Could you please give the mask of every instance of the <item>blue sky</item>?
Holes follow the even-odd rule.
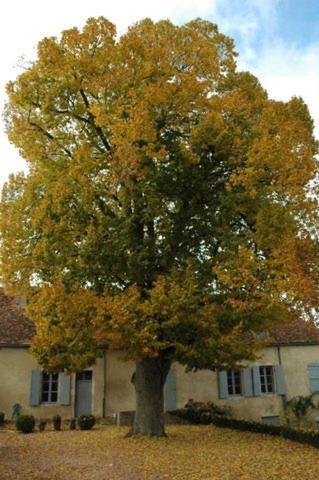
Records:
[[[278,3],[278,24],[277,26],[278,30],[277,34],[284,40],[288,42],[293,42],[301,46],[304,45],[318,42],[319,36],[319,4],[318,0],[283,0]]]
[[[251,22],[258,25],[255,35],[255,49],[258,51],[262,46],[275,39],[280,40],[288,45],[292,43],[299,48],[310,44],[317,43],[319,39],[319,0],[266,0],[256,1],[234,0],[217,2],[220,14],[230,19],[233,11],[234,18],[238,15],[242,18],[246,17],[246,23]],[[233,32],[239,48],[244,38],[236,32],[236,24],[229,29]]]
[[[36,43],[45,36],[58,35],[62,30],[75,26],[81,27],[88,17],[103,15],[115,23],[121,34],[130,24],[144,17],[150,17],[155,20],[168,17],[175,23],[182,23],[196,17],[206,18],[218,24],[221,31],[233,37],[239,54],[238,65],[240,69],[248,69],[257,76],[272,98],[286,101],[293,95],[302,96],[307,103],[315,122],[315,132],[319,138],[319,0],[162,0],[156,1],[144,0],[57,0],[53,2],[35,0],[12,0],[0,3],[0,108],[2,109],[5,99],[4,88],[7,81],[15,78],[19,71],[18,60],[23,54],[27,59],[34,58]],[[0,187],[10,173],[26,167],[13,146],[9,144],[4,133],[4,126],[0,124]]]

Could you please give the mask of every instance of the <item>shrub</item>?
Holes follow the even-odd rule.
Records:
[[[78,425],[81,430],[88,430],[92,429],[95,424],[95,419],[94,415],[90,414],[83,414],[79,416],[77,421]]]
[[[269,425],[261,423],[248,421],[247,420],[230,418],[221,416],[215,416],[213,419],[213,425],[220,427],[236,429],[238,430],[269,434],[275,436],[280,436],[301,443],[310,445],[319,448],[319,432],[314,430],[298,430],[287,426],[273,425]]]
[[[230,411],[229,407],[218,406],[212,402],[195,402],[194,400],[190,399],[186,404],[184,408],[171,411],[169,413],[177,416],[182,419],[194,424],[208,424],[212,422],[213,418],[217,415],[223,416],[227,415],[230,416]]]
[[[280,425],[272,425],[240,419],[232,418],[227,415],[227,410],[222,407],[219,407],[213,404],[205,404],[202,402],[197,402],[189,401],[186,405],[184,409],[180,409],[170,412],[170,413],[190,422],[197,424],[204,423],[206,424],[211,423],[216,426],[244,431],[259,433],[269,434],[274,436],[278,436],[319,448],[319,432],[314,430],[309,430],[295,429],[288,426]],[[212,421],[208,421],[210,417]]]
[[[39,422],[38,427],[39,431],[44,431],[46,427],[47,421],[43,419],[40,419]]]
[[[75,418],[71,418],[69,422],[69,429],[71,430],[75,430],[76,428],[76,420]]]
[[[296,418],[299,426],[301,425],[302,421],[307,415],[310,410],[317,408],[313,401],[314,395],[317,395],[317,391],[308,396],[296,396],[289,400],[286,404],[287,409],[292,411]]]
[[[35,420],[33,416],[31,415],[19,415],[17,418],[15,423],[17,431],[19,431],[26,434],[29,433],[33,432],[35,425]]]
[[[54,415],[52,419],[55,432],[56,431],[60,431],[61,429],[61,424],[62,420],[60,415]]]
[[[1,427],[4,423],[5,416],[4,412],[0,411],[0,425]]]

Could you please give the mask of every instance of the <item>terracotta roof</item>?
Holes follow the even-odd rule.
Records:
[[[315,326],[315,324],[309,321],[297,320],[289,324],[279,327],[273,328],[269,333],[269,346],[292,345],[319,344],[319,328]]]
[[[18,300],[5,294],[0,286],[0,346],[17,347],[28,346],[35,332],[34,324],[27,319],[23,312],[23,306]],[[268,346],[319,344],[319,328],[312,323],[300,320],[298,320],[284,326],[274,328],[270,330],[267,340]]]
[[[23,307],[18,300],[5,294],[2,288],[0,288],[0,346],[7,346],[11,347],[16,346],[18,347],[23,346],[28,346],[32,337],[35,332],[34,326],[32,322],[26,318],[23,312]]]

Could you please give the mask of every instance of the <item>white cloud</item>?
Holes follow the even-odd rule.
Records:
[[[258,58],[253,64],[249,60],[240,64],[241,68],[246,68],[253,72],[260,80],[262,84],[267,90],[271,98],[279,100],[287,101],[293,96],[301,96],[307,104],[311,114],[315,122],[315,134],[319,138],[319,103],[318,99],[319,79],[319,43],[310,45],[306,48],[301,48],[294,45],[288,45],[275,39],[271,44],[263,48],[260,52]]]
[[[131,24],[142,18],[150,17],[156,20],[162,18],[169,18],[176,22],[189,20],[195,17],[213,15],[218,0],[162,0],[155,2],[144,0],[118,0],[110,2],[103,0],[91,0],[87,2],[75,0],[57,0],[50,2],[35,0],[11,0],[7,2],[2,2],[0,8],[0,55],[1,59],[0,82],[0,100],[1,110],[5,98],[4,91],[6,82],[16,77],[19,71],[17,65],[19,57],[34,58],[37,42],[45,36],[59,35],[61,31],[74,26],[82,26],[88,17],[104,16],[116,24],[118,31],[122,32]],[[0,186],[7,178],[10,172],[21,170],[25,165],[15,149],[8,141],[3,131],[3,125],[0,129]]]

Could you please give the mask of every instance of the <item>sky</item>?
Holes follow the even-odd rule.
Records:
[[[201,17],[218,24],[221,32],[231,36],[235,41],[236,49],[239,54],[237,67],[241,70],[248,70],[257,76],[272,98],[286,101],[293,95],[301,96],[307,103],[315,123],[315,135],[319,136],[319,0],[139,0],[56,0],[52,1],[38,0],[12,0],[0,2],[0,107],[2,111],[5,101],[5,84],[16,77],[21,72],[22,58],[26,60],[35,59],[36,44],[45,36],[58,36],[61,31],[74,26],[82,27],[88,17],[104,16],[116,24],[119,34],[123,33],[129,25],[145,17],[149,17],[155,20],[168,18],[177,24],[182,24],[197,17]],[[15,148],[7,140],[3,121],[0,120],[0,188],[9,175],[25,168],[25,163]]]

